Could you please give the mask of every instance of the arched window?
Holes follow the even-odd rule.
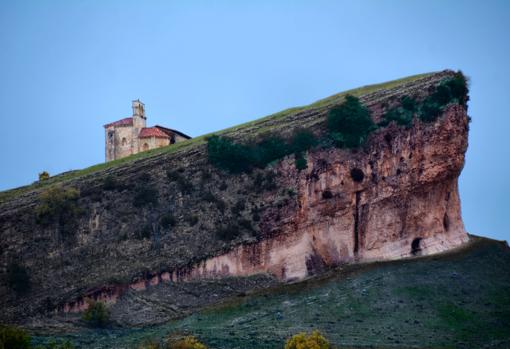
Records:
[[[145,151],[149,150],[149,146],[148,143],[144,143],[143,146],[143,151]]]
[[[125,137],[123,137],[121,142],[122,144],[122,146],[126,146],[127,145],[127,141]]]

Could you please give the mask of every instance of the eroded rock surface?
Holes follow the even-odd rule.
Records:
[[[373,133],[362,149],[317,148],[306,154],[308,168],[302,171],[296,170],[293,157],[287,157],[273,166],[247,174],[229,175],[208,164],[204,144],[178,152],[158,155],[65,182],[63,186],[79,188],[81,213],[65,235],[58,224],[40,226],[35,216],[41,190],[31,191],[0,204],[0,266],[5,276],[8,265],[16,260],[28,270],[32,286],[28,294],[16,295],[3,277],[0,286],[1,321],[27,323],[37,318],[37,327],[48,317],[60,318],[64,313],[78,313],[86,307],[87,297],[115,304],[112,313],[119,324],[138,325],[166,320],[185,313],[179,306],[184,296],[173,289],[173,298],[161,296],[170,286],[214,278],[232,277],[223,283],[222,289],[232,289],[216,297],[208,297],[203,306],[258,287],[269,287],[280,281],[298,280],[344,263],[395,259],[436,253],[456,247],[468,240],[461,218],[457,179],[462,169],[467,146],[468,118],[464,107],[452,103],[434,123],[424,123],[415,119],[411,128],[405,128],[392,124]],[[362,96],[361,100],[371,109],[375,121],[405,93],[422,99],[443,79],[453,73],[446,71]],[[229,131],[232,137],[243,140],[259,129],[272,128],[284,134],[298,127],[306,127],[318,133],[324,126],[325,116],[330,105],[260,122],[254,126]],[[142,189],[150,187],[158,202],[136,206],[133,199]],[[131,312],[142,308],[165,314],[129,320]],[[233,239],[220,239],[218,232],[229,227],[239,230]],[[260,286],[241,279],[262,273]],[[107,176],[115,177],[115,186],[104,189]],[[143,307],[148,299],[162,299],[153,307]],[[168,224],[161,225],[162,217],[171,214]],[[199,292],[216,292],[206,287]]]

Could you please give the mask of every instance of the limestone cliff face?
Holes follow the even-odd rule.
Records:
[[[313,151],[308,154],[309,165],[307,171],[297,172],[291,158],[279,164],[280,187],[297,187],[297,201],[293,205],[269,210],[264,218],[264,230],[269,237],[257,243],[240,246],[225,254],[205,260],[190,271],[191,277],[201,277],[223,275],[250,275],[255,273],[268,272],[284,280],[299,279],[321,271],[326,267],[355,262],[395,259],[441,252],[456,247],[468,240],[461,218],[457,180],[464,163],[464,155],[467,145],[467,121],[465,110],[459,106],[452,106],[445,112],[443,117],[432,125],[418,124],[407,130],[392,126],[374,136],[369,145],[363,152],[350,153],[333,150]],[[355,181],[351,172],[359,174]]]
[[[468,118],[464,107],[452,103],[434,123],[424,123],[416,119],[409,129],[392,124],[373,133],[362,149],[348,150],[329,148],[312,150],[306,154],[308,166],[303,172],[296,169],[291,156],[268,168],[243,175],[229,175],[208,164],[205,146],[199,144],[174,153],[165,153],[68,181],[62,185],[80,189],[80,214],[64,233],[61,224],[41,226],[33,214],[40,203],[40,189],[35,189],[0,203],[0,266],[5,277],[8,264],[17,261],[27,269],[32,285],[30,292],[24,295],[14,295],[3,276],[0,282],[0,321],[25,323],[31,319],[78,312],[86,307],[86,296],[112,303],[114,318],[120,323],[128,323],[129,314],[143,303],[147,313],[170,313],[155,321],[162,321],[182,313],[179,309],[183,296],[172,285],[228,276],[248,276],[264,273],[269,275],[262,284],[273,285],[273,280],[286,281],[301,279],[341,264],[402,258],[436,253],[456,247],[468,240],[461,218],[457,179],[462,169],[467,146]],[[422,99],[441,81],[453,73],[446,71],[383,88],[361,96],[361,100],[371,111],[375,121],[405,93]],[[319,133],[331,104],[289,114],[285,117],[265,119],[253,125],[229,131],[231,136],[243,139],[259,129],[270,128],[284,133],[296,127],[306,127]],[[135,204],[133,199],[149,187],[158,200],[146,205]],[[228,224],[239,231],[235,238],[226,241],[217,233]],[[233,287],[226,278],[226,288],[243,292],[257,286],[247,283]],[[117,179],[114,188],[104,186],[106,175]],[[169,213],[173,217],[164,224],[160,224]],[[206,303],[218,301],[212,296]]]

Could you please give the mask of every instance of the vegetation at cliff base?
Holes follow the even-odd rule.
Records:
[[[330,344],[322,334],[317,330],[316,330],[309,334],[302,332],[295,335],[288,339],[285,345],[284,349],[329,349],[331,348]]]
[[[510,346],[510,268],[510,250],[506,243],[472,237],[473,241],[459,250],[417,259],[347,266],[320,277],[233,299],[223,304],[162,324],[138,330],[128,328],[110,329],[107,333],[85,330],[73,337],[73,342],[82,347],[111,348],[135,348],[149,338],[163,339],[174,333],[192,333],[211,349],[266,349],[283,348],[287,340],[297,333],[317,330],[336,348],[504,348]],[[39,337],[35,341],[45,343],[48,339]]]
[[[47,344],[34,346],[32,343],[32,339],[24,329],[18,327],[0,324],[0,349],[73,349],[74,347],[70,342],[66,340],[62,341],[58,341],[54,339],[50,339]]]
[[[194,336],[189,335],[182,338],[171,338],[165,341],[153,340],[148,340],[137,346],[137,349],[209,349],[206,345],[202,343]]]
[[[168,346],[167,344],[167,349],[207,349],[207,346],[202,343],[196,338],[193,336],[187,336],[183,338],[175,341],[169,341]]]
[[[0,349],[31,349],[31,343],[30,336],[22,329],[11,326],[4,325],[0,325]]]
[[[108,309],[104,303],[99,301],[87,300],[88,305],[87,309],[83,312],[82,317],[83,321],[85,321],[88,325],[92,327],[96,327],[100,328],[105,327],[109,324],[110,318],[110,313]]]

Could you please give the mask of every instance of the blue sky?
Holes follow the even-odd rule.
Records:
[[[104,137],[102,124],[131,115],[130,101],[137,98],[145,102],[150,124],[162,124],[195,136],[251,120],[291,106],[303,105],[349,88],[447,68],[463,70],[471,79],[471,99],[469,112],[473,119],[465,168],[459,180],[464,220],[469,233],[510,240],[510,189],[507,181],[510,173],[510,106],[510,1],[397,0],[349,1],[131,1],[127,0],[47,1],[0,1],[0,95],[2,134],[0,138],[0,190],[32,183],[40,171],[47,170],[52,174],[85,167],[104,161]]]

